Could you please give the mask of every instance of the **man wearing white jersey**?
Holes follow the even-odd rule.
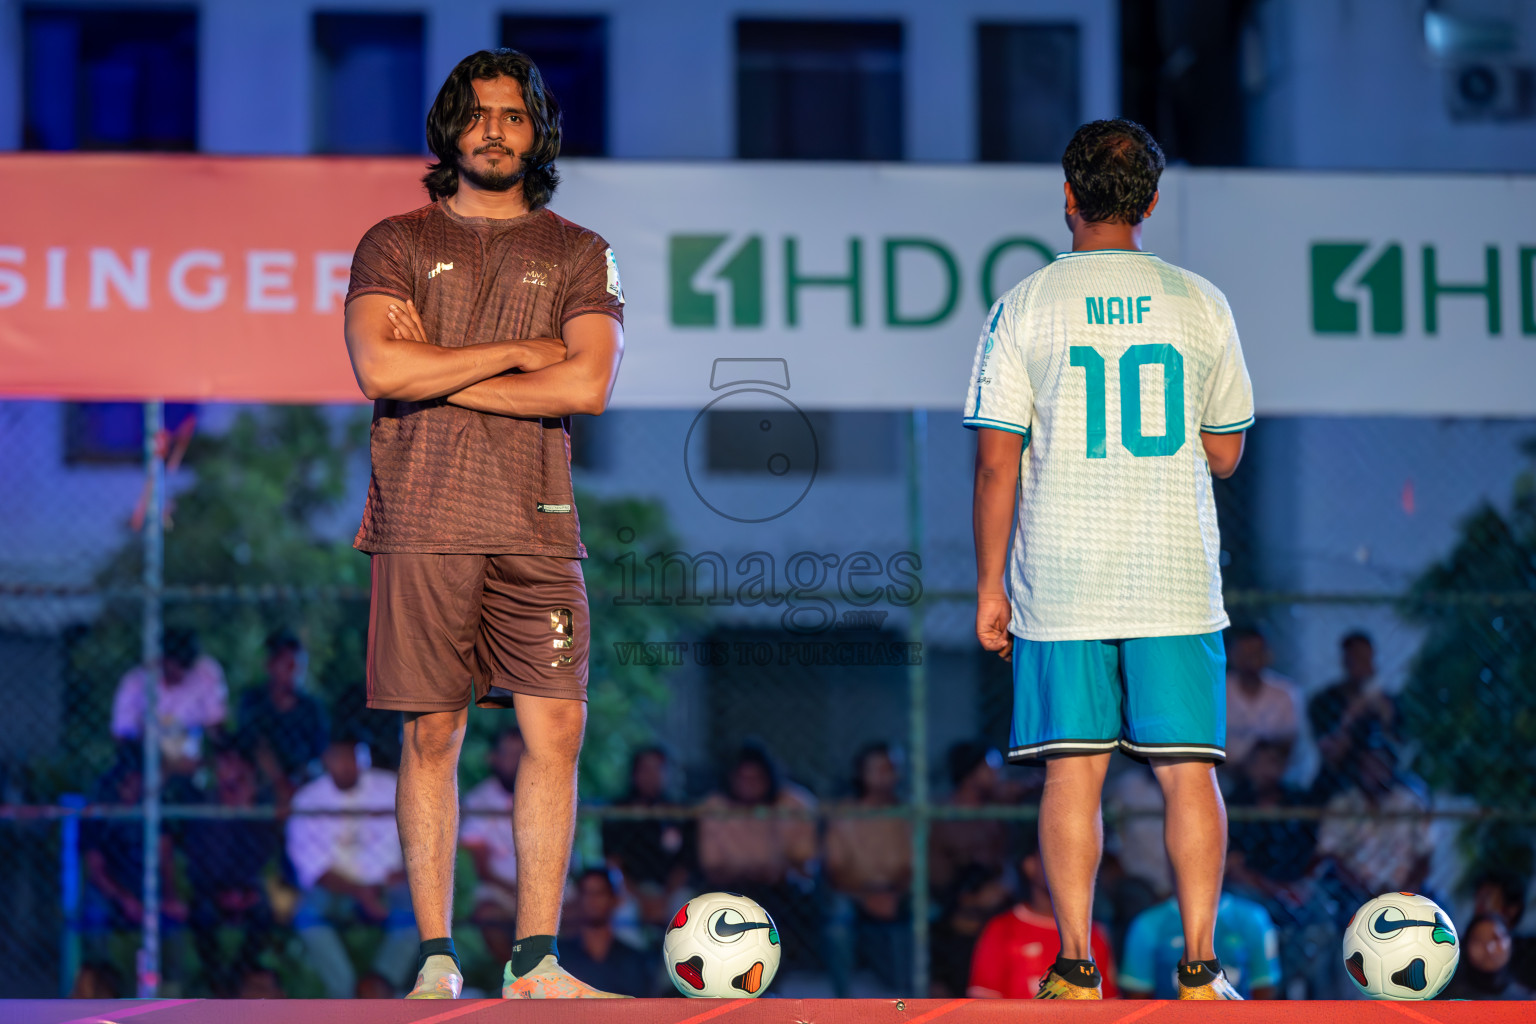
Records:
[[[1040,809],[1040,848],[1063,948],[1040,986],[1039,998],[1096,999],[1102,982],[1090,953],[1090,909],[1102,847],[1100,797],[1112,750],[1150,762],[1166,798],[1166,839],[1185,936],[1185,958],[1179,973],[1181,999],[1238,999],[1222,974],[1212,941],[1226,845],[1226,819],[1213,767],[1225,758],[1225,658],[1219,633],[1229,622],[1223,607],[1212,478],[1232,475],[1254,416],[1251,389],[1230,308],[1214,285],[1141,249],[1141,222],[1156,209],[1164,154],[1140,124],[1114,119],[1080,127],[1064,154],[1066,216],[1074,247],[1015,287],[990,309],[977,354],[962,422],[978,431],[973,520],[978,569],[978,636],[982,646],[1013,662],[1016,695],[1009,760],[1047,767]]]

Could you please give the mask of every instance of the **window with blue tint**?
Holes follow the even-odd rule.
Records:
[[[417,14],[375,14],[321,13],[314,14],[313,151],[331,154],[424,154],[426,110],[423,44],[424,18]]]
[[[599,16],[581,17],[541,17],[510,15],[501,18],[501,44],[526,53],[536,63],[546,84],[562,107],[562,156],[607,156],[607,18]]]
[[[737,22],[737,156],[768,159],[899,160],[903,155],[903,25],[894,21],[825,21],[741,20]]]
[[[65,404],[65,460],[67,464],[117,464],[142,462],[144,455],[144,407],[141,403],[123,402],[83,402]],[[197,404],[165,403],[164,408],[164,423],[167,431],[174,431],[197,413]]]
[[[1079,29],[1076,24],[984,24],[977,25],[978,155],[981,161],[1058,163],[1080,120],[1080,90],[1081,68]]]
[[[26,6],[22,16],[24,117],[23,146],[39,150],[120,150],[191,151],[197,147],[197,16],[195,10],[115,8],[102,10]]]

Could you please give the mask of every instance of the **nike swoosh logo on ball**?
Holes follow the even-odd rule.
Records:
[[[771,924],[754,922],[728,923],[722,919],[714,922],[713,927],[714,933],[721,938],[731,938],[750,930],[771,928]]]
[[[1408,920],[1388,921],[1379,916],[1372,923],[1372,929],[1376,934],[1386,936],[1408,927],[1436,927],[1436,922],[1428,921]]]

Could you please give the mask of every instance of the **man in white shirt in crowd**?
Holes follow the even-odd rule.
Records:
[[[1438,836],[1430,799],[1422,781],[1401,768],[1398,747],[1382,730],[1375,730],[1365,736],[1354,752],[1349,766],[1353,784],[1329,799],[1319,831],[1317,855],[1330,860],[1346,891],[1340,902],[1347,907],[1384,892],[1399,891],[1422,892],[1430,871]]]
[[[348,998],[354,993],[356,972],[336,930],[337,924],[364,923],[383,926],[384,936],[371,967],[397,986],[406,981],[416,961],[418,935],[407,889],[395,816],[396,780],[394,773],[369,766],[366,747],[345,736],[334,737],[322,757],[325,773],[296,792],[287,829],[287,850],[303,893],[292,924],[303,939],[314,973],[323,979],[330,998]]]
[[[512,816],[517,772],[525,747],[520,730],[513,725],[499,732],[488,758],[491,775],[467,793],[462,802],[464,810],[460,832],[460,844],[471,856],[478,882],[474,891],[471,919],[477,925],[494,959],[503,962],[510,960],[515,931],[517,907],[517,859]]]
[[[160,727],[161,749],[167,771],[173,774],[189,774],[201,756],[203,734],[223,724],[227,716],[227,685],[220,663],[202,653],[196,633],[188,629],[170,628],[164,631],[159,669],[137,666],[123,675],[114,695],[111,732],[117,740],[137,740],[143,736],[147,701],[147,687],[152,678],[157,684],[157,717]]]
[[[1301,702],[1298,688],[1294,682],[1271,669],[1273,655],[1266,637],[1258,628],[1238,627],[1230,630],[1227,638],[1228,666],[1226,677],[1227,726],[1226,748],[1229,764],[1239,768],[1259,740],[1279,741],[1293,750],[1300,736]]]

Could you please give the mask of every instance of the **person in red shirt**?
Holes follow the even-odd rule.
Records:
[[[985,926],[974,950],[967,996],[974,998],[1032,999],[1058,956],[1061,944],[1036,840],[1031,839],[1031,847],[1018,862],[1023,898],[1011,908],[995,916]],[[1110,942],[1101,928],[1095,923],[1089,936],[1093,957],[1103,977],[1103,998],[1118,998]]]

